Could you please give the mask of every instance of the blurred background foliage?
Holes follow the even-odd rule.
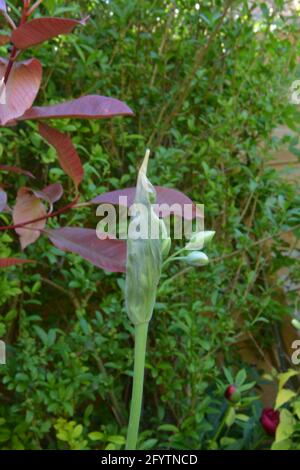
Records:
[[[290,103],[289,86],[299,75],[297,64],[299,53],[297,16],[286,10],[288,3],[278,0],[271,2],[203,0],[199,4],[191,0],[86,0],[71,2],[44,0],[37,14],[78,17],[91,14],[87,26],[26,53],[33,53],[44,65],[43,85],[37,102],[44,105],[90,93],[97,93],[122,99],[135,111],[135,117],[98,121],[62,121],[55,125],[71,134],[84,163],[85,179],[82,185],[82,202],[103,192],[135,184],[136,171],[147,146],[153,151],[149,175],[153,183],[184,190],[193,200],[205,204],[206,227],[218,233],[208,252],[212,262],[207,269],[187,269],[180,264],[172,266],[164,275],[150,334],[142,434],[139,448],[256,448],[259,444],[269,449],[272,440],[262,440],[259,417],[263,403],[273,407],[273,395],[264,393],[263,370],[285,371],[290,365],[291,343],[298,333],[289,325],[297,315],[298,290],[286,288],[286,284],[299,286],[300,272],[296,246],[299,235],[300,212],[298,186],[285,180],[268,164],[282,142],[272,134],[277,125],[286,125],[298,134],[300,111]],[[43,237],[25,253],[38,262],[33,265],[9,269],[0,273],[0,336],[8,345],[8,364],[0,367],[0,446],[7,449],[117,449],[123,447],[129,406],[131,384],[133,332],[125,313],[122,293],[124,278],[119,275],[108,275],[74,255],[61,253]],[[34,123],[24,123],[15,128],[1,129],[0,159],[2,163],[18,165],[36,174],[38,188],[59,180],[65,185],[65,201],[71,198],[71,184],[58,165],[55,152],[42,141]],[[227,420],[227,429],[221,440],[216,439],[226,405],[223,395],[225,385],[236,372],[244,396],[237,414]],[[51,224],[96,227],[95,209],[81,209],[63,215]],[[14,233],[0,233],[0,256],[16,255],[20,249]],[[0,176],[8,187],[12,205],[18,188],[29,183],[23,176]],[[7,1],[14,11],[21,1]],[[7,216],[1,214],[1,225],[8,222]],[[289,342],[286,348],[284,333],[287,329]],[[1,55],[7,55],[7,47],[1,47]]]

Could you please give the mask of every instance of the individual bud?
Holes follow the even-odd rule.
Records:
[[[164,258],[167,257],[170,251],[171,247],[171,239],[168,233],[168,231],[166,227],[166,225],[163,219],[159,219],[159,224],[161,243],[161,249],[162,255]]]
[[[193,251],[186,256],[181,258],[183,260],[188,264],[191,266],[199,267],[200,266],[204,266],[208,264],[209,263],[209,259],[205,253],[198,251]]]
[[[291,323],[292,323],[292,324],[294,327],[295,328],[298,330],[300,330],[300,321],[298,319],[294,318]]]
[[[275,436],[277,427],[278,427],[280,420],[280,415],[278,410],[274,410],[273,408],[264,408],[262,412],[260,419],[260,422],[262,426],[266,433],[270,436]]]
[[[149,322],[152,316],[157,294],[157,289],[161,274],[162,258],[162,240],[158,237],[161,226],[160,221],[153,209],[151,201],[155,201],[156,193],[154,188],[147,177],[147,169],[149,157],[149,152],[147,151],[144,161],[139,172],[136,190],[134,209],[131,214],[131,218],[128,232],[125,295],[127,313],[133,324],[137,325],[143,323]],[[156,236],[152,237],[152,231]]]
[[[161,247],[162,255],[164,258],[167,257],[170,251],[171,247],[171,239],[169,236],[168,238],[162,239],[162,245]]]
[[[227,387],[224,395],[226,399],[230,402],[235,404],[240,402],[241,398],[241,395],[239,391],[235,385],[232,384]]]
[[[187,250],[197,250],[201,249],[208,243],[212,240],[215,235],[215,231],[202,231],[193,235],[190,240],[187,244],[185,248]]]

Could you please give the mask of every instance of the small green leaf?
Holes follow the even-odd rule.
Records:
[[[89,440],[96,441],[102,441],[104,436],[103,433],[99,432],[92,432],[88,434],[88,437],[91,439]]]
[[[286,403],[296,396],[296,393],[290,390],[286,389],[281,389],[278,394],[276,400],[275,410],[279,408]]]
[[[286,372],[281,374],[280,373],[278,377],[279,379],[279,390],[281,390],[289,379],[294,376],[298,375],[300,373],[294,370],[291,369]]]

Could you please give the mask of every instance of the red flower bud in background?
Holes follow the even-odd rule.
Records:
[[[232,403],[237,403],[239,402],[241,398],[241,394],[240,393],[235,385],[232,384],[227,387],[227,388],[224,395],[226,399]]]
[[[272,408],[264,408],[262,412],[260,420],[262,426],[267,434],[274,437],[275,433],[280,421],[280,416],[279,411],[275,410]]]

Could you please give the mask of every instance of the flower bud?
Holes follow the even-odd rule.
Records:
[[[202,249],[205,245],[211,241],[215,235],[215,231],[202,231],[193,235],[190,240],[187,244],[185,248],[187,250],[198,250]]]
[[[262,412],[260,420],[262,426],[266,433],[271,436],[275,436],[277,427],[278,427],[280,420],[280,415],[278,410],[274,410],[273,408],[264,408]]]
[[[209,259],[205,253],[198,251],[193,251],[186,256],[181,258],[183,260],[188,264],[191,266],[199,267],[200,266],[204,266],[208,264],[209,263]]]
[[[227,387],[224,395],[227,400],[235,404],[239,402],[241,398],[241,395],[239,391],[235,385],[232,384]]]
[[[161,247],[162,255],[163,257],[167,257],[170,251],[171,247],[171,239],[169,235],[167,230],[166,225],[163,219],[159,219],[160,227],[159,226],[160,230]]]
[[[292,323],[292,324],[294,327],[295,328],[298,330],[300,330],[300,321],[298,319],[294,318],[291,323]]]
[[[127,254],[125,296],[127,313],[132,322],[136,325],[150,321],[152,316],[157,294],[157,289],[161,274],[162,258],[162,240],[159,235],[162,230],[162,225],[160,220],[153,210],[152,204],[156,198],[156,193],[154,188],[147,177],[147,169],[149,157],[149,152],[147,152],[138,177],[135,200],[134,209],[131,214],[131,220],[129,226],[127,246]],[[152,237],[152,232],[157,235]]]

